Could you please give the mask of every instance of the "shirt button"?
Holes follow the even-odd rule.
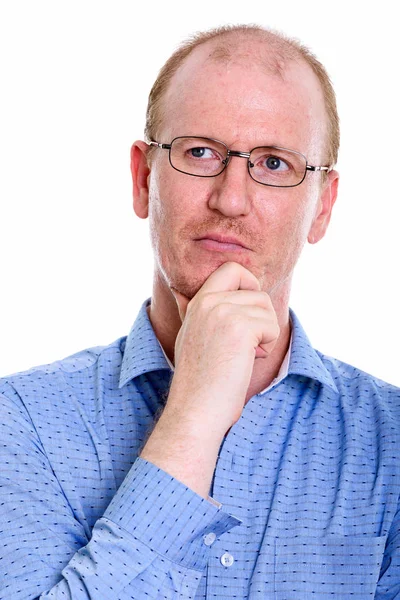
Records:
[[[224,553],[221,557],[220,562],[221,560],[222,565],[226,567],[230,567],[234,563],[234,559],[232,555],[228,553]]]
[[[216,534],[213,532],[209,532],[211,533],[206,534],[203,539],[204,539],[204,544],[207,546],[211,546],[214,542],[216,539]]]

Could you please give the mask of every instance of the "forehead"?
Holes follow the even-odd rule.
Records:
[[[169,139],[181,135],[204,135],[220,139],[230,145],[240,143],[254,146],[265,143],[289,147],[305,152],[317,152],[325,139],[326,131],[326,115],[322,92],[318,80],[308,65],[302,60],[288,60],[280,71],[268,67],[268,46],[261,50],[266,53],[266,61],[253,59],[262,55],[259,48],[257,54],[247,52],[236,55],[233,60],[211,60],[209,43],[194,49],[172,78],[163,100],[162,135]]]

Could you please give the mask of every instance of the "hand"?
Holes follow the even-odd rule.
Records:
[[[192,412],[196,419],[204,419],[225,430],[222,435],[238,420],[243,408],[253,369],[255,358],[267,358],[275,346],[280,332],[276,314],[268,294],[261,291],[259,281],[251,272],[238,263],[227,262],[214,271],[191,301],[176,290],[171,289],[177,303],[182,325],[175,343],[175,372],[169,398],[170,406],[176,396],[181,410]]]

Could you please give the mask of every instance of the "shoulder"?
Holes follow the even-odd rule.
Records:
[[[358,368],[333,357],[325,355],[318,351],[316,352],[330,374],[338,389],[339,395],[342,399],[342,401],[352,405],[354,409],[358,407],[369,408],[373,410],[380,408],[386,412],[390,413],[400,421],[400,388]]]
[[[16,400],[19,396],[25,406],[35,402],[46,403],[46,399],[50,398],[59,400],[65,396],[76,395],[82,388],[87,393],[93,385],[95,380],[104,378],[114,382],[118,380],[126,337],[122,337],[107,346],[99,346],[85,349],[52,363],[36,366],[30,369],[0,378],[0,395],[4,403],[4,398]]]

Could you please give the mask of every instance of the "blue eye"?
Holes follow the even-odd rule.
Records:
[[[204,147],[197,147],[195,148],[191,148],[190,151],[191,156],[195,158],[201,158],[205,157],[206,158],[210,158],[212,157],[212,153],[211,149]]]
[[[285,161],[276,156],[269,156],[266,160],[266,165],[268,169],[276,171],[279,170],[287,170],[288,166]]]

